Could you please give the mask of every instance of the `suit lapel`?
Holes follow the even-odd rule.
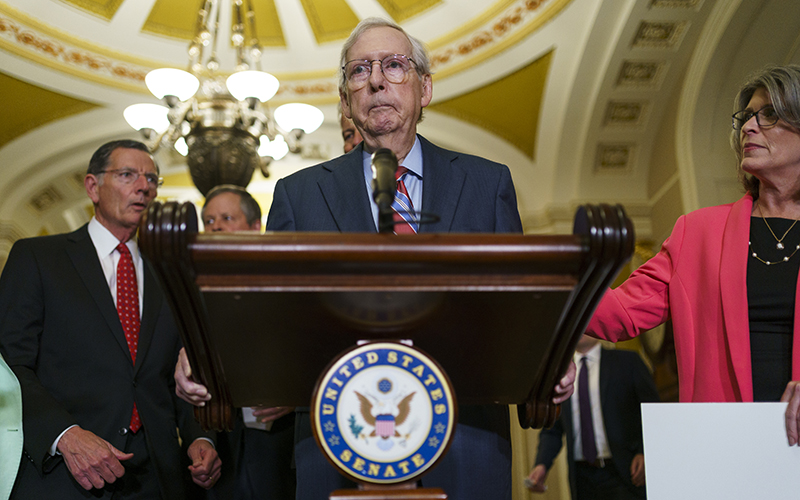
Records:
[[[108,325],[110,330],[125,354],[129,357],[130,353],[120,321],[100,263],[98,259],[97,252],[89,236],[87,226],[85,226],[67,236],[73,244],[67,246],[66,250],[78,274],[97,305],[98,309]]]
[[[723,235],[720,266],[720,290],[723,316],[725,325],[726,341],[730,355],[741,401],[753,401],[751,356],[749,334],[749,322],[746,292],[746,279],[748,252],[742,250],[748,248],[750,219],[752,208],[752,198],[749,194],[733,205],[726,221]]]
[[[364,232],[366,228],[377,231],[372,215],[369,194],[366,189],[364,177],[362,157],[363,143],[351,152],[325,165],[325,169],[329,169],[330,175],[323,177],[318,183],[324,199],[340,232]]]
[[[148,261],[144,260],[144,289],[142,315],[136,361],[134,372],[138,372],[148,351],[150,345],[154,336],[156,323],[162,306],[164,302],[162,293],[155,276]]]
[[[420,140],[422,148],[424,169],[423,174],[423,196],[422,208],[424,212],[438,216],[439,220],[434,223],[420,225],[420,232],[449,232],[452,225],[466,176],[463,170],[454,167],[452,163],[457,159],[457,153],[447,152],[429,142],[420,135]]]

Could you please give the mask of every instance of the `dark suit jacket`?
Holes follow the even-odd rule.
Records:
[[[513,185],[508,167],[481,158],[439,148],[420,136],[424,169],[423,178],[422,211],[439,216],[438,222],[420,225],[420,232],[442,233],[449,232],[521,232],[522,228]],[[367,190],[364,178],[362,157],[363,143],[347,154],[313,167],[305,169],[277,182],[267,224],[267,231],[302,231],[377,232],[371,209],[371,193]],[[508,448],[507,464],[497,466],[503,470],[499,472],[510,483],[509,415],[506,406],[488,405],[484,406],[459,407],[459,427],[465,425],[485,430],[504,439],[505,445],[495,444],[495,448]],[[468,484],[460,484],[447,488],[451,495],[460,487],[471,490],[459,498],[480,498],[484,493]],[[311,436],[309,426],[298,418],[297,433],[300,439]],[[457,453],[451,449],[449,456],[456,467],[475,461],[454,459]],[[444,465],[440,464],[432,474],[446,474]],[[472,450],[479,456],[481,451]],[[492,485],[483,485],[491,490]]]
[[[422,211],[439,216],[439,222],[420,225],[420,232],[442,233],[451,232],[522,232],[513,183],[507,167],[481,158],[439,148],[420,136],[424,168]],[[362,159],[363,143],[347,154],[313,167],[305,169],[277,182],[266,229],[273,231],[310,231],[373,232],[377,231],[371,210],[371,194],[367,191],[364,179]]]
[[[202,434],[189,406],[175,396],[173,374],[180,343],[173,317],[151,268],[145,265],[143,309],[137,358],[134,367],[110,291],[86,226],[72,233],[20,240],[13,246],[0,280],[0,346],[7,361],[19,379],[23,394],[24,456],[16,491],[17,498],[85,498],[88,494],[71,477],[61,456],[50,457],[48,450],[58,435],[68,427],[76,423],[124,451],[127,438],[120,431],[128,426],[135,400],[144,428],[148,450],[160,483],[163,498],[184,498],[185,453],[180,450],[176,427],[180,427],[185,446]]]
[[[640,404],[644,402],[658,402],[659,396],[651,374],[637,353],[629,351],[601,349],[601,356],[599,380],[600,398],[607,439],[612,456],[613,463],[626,485],[640,496],[645,497],[645,487],[636,487],[631,483],[630,468],[634,455],[644,452],[643,442]],[[562,404],[561,417],[552,428],[542,430],[540,434],[536,464],[543,464],[549,471],[562,446],[562,436],[566,431],[570,483],[573,499],[576,499],[576,477],[574,455],[574,443],[575,439],[572,418],[571,399]]]

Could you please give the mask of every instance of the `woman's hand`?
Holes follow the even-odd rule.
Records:
[[[800,429],[800,381],[790,381],[787,386],[780,400],[782,402],[788,402],[785,417],[786,431],[790,447],[798,444]]]

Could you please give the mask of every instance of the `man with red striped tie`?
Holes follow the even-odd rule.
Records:
[[[397,191],[401,194],[394,201],[395,233],[498,232],[522,232],[522,227],[510,172],[506,166],[482,158],[442,149],[415,132],[424,108],[432,101],[432,82],[429,57],[422,43],[393,22],[369,17],[357,26],[343,46],[340,62],[339,90],[343,116],[352,120],[364,141],[345,155],[300,171],[277,182],[267,224],[267,231],[374,232],[378,230],[379,209],[372,197],[371,154],[383,148],[389,149],[398,159]],[[500,405],[462,406],[458,410],[459,423],[448,453],[434,469],[422,478],[422,487],[441,487],[451,498],[511,500],[511,450],[508,408]],[[308,410],[297,409],[295,459],[297,471],[297,500],[325,500],[334,489],[356,487],[327,462],[312,437]],[[195,385],[178,369],[176,376],[179,394],[189,401],[198,404],[208,399],[205,389]],[[564,402],[572,393],[575,373],[573,367],[556,388],[556,403]],[[427,224],[421,213],[434,215]]]

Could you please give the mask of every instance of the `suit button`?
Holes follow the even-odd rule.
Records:
[[[130,430],[126,427],[122,427],[124,428],[120,428],[118,432],[120,434],[118,435],[125,436],[129,431]]]

